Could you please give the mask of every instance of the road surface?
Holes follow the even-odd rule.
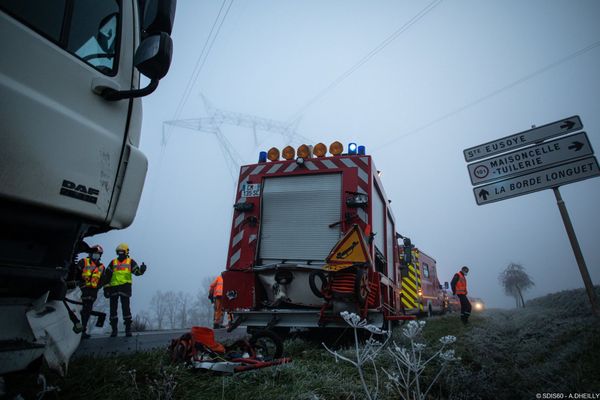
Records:
[[[100,356],[104,357],[121,354],[131,354],[139,352],[143,352],[161,348],[166,350],[171,341],[190,331],[188,328],[183,330],[169,330],[138,332],[133,333],[133,337],[127,337],[121,332],[119,336],[113,338],[108,335],[95,335],[91,338],[82,340],[73,358],[78,358],[84,356]],[[229,342],[241,339],[247,336],[245,327],[240,327],[228,334],[225,329],[215,329],[215,339],[219,342]]]

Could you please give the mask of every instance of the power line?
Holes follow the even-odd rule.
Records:
[[[386,147],[395,142],[401,139],[419,132],[427,128],[478,104],[483,102],[534,77],[560,65],[570,60],[586,53],[592,50],[600,45],[600,41],[597,41],[577,51],[566,56],[516,80],[496,90],[437,118],[417,128],[395,138],[373,149],[376,150]]]
[[[288,120],[292,122],[299,118],[304,111],[305,111],[329,92],[336,87],[358,69],[391,43],[399,36],[415,24],[438,5],[440,4],[442,0],[434,0],[423,9],[384,40],[372,50],[334,80],[295,112]]]
[[[175,111],[173,119],[177,119],[179,118],[195,84],[199,74],[204,66],[224,22],[230,10],[234,0],[230,0],[229,6],[221,19],[221,15],[228,0],[223,0],[218,13],[212,25],[208,36],[205,41],[200,54],[197,59],[191,76],[187,83],[182,96]],[[162,143],[158,164],[158,170],[161,170],[164,155],[166,147],[166,143],[171,134],[170,127],[163,124],[162,129]],[[213,33],[218,23],[217,30],[213,37]],[[154,191],[157,190],[158,184],[154,187]],[[159,174],[157,179],[161,179]],[[150,197],[154,199],[154,195]]]
[[[208,36],[204,44],[201,52],[197,60],[190,78],[187,84],[182,97],[175,112],[173,119],[179,119],[179,118],[196,82],[201,71],[205,64],[227,16],[230,10],[234,0],[231,0],[222,18],[220,18],[227,0],[223,0],[217,16],[214,21]],[[218,23],[218,26],[214,35],[213,34]]]
[[[194,78],[201,62],[203,58],[209,42],[212,36],[214,30],[220,18],[223,9],[227,0],[223,0],[222,4],[210,30],[208,37],[207,37],[193,69],[192,74],[185,87],[184,92],[179,102],[174,115],[174,119],[179,118],[180,113],[189,95]]]

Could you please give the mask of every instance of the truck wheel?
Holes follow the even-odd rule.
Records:
[[[188,354],[188,350],[187,346],[183,343],[179,342],[181,343],[176,344],[174,348],[171,353],[171,363],[173,364],[184,363],[188,361],[189,361],[187,356]]]
[[[367,302],[369,291],[369,284],[367,271],[361,269],[357,269],[356,273],[355,288],[355,292],[356,298],[360,306],[364,306]]]
[[[324,296],[322,292],[324,287],[327,282],[327,278],[324,272],[319,270],[311,271],[309,275],[309,285],[311,290],[315,296],[319,298],[323,298]],[[321,281],[320,288],[318,288],[314,278],[318,277]]]
[[[283,353],[283,340],[275,333],[269,330],[260,330],[262,331],[255,332],[250,339],[250,345],[255,349],[257,356],[261,356],[265,360],[270,360],[280,358]]]
[[[273,332],[279,336],[282,340],[285,340],[290,333],[291,332],[291,328],[289,327],[271,327],[269,330]]]

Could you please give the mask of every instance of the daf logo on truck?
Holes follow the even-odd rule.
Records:
[[[95,204],[98,200],[99,190],[91,187],[87,188],[85,185],[77,184],[73,182],[67,180],[63,180],[62,186],[59,194],[81,200]]]

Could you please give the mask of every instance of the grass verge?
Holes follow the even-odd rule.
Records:
[[[468,327],[462,325],[457,314],[429,318],[421,339],[432,351],[437,348],[439,338],[446,335],[457,336],[457,341],[452,347],[462,360],[447,369],[432,393],[432,398],[455,399],[532,399],[538,393],[573,393],[596,392],[600,386],[600,321],[590,315],[584,290],[575,290],[546,296],[529,302],[524,310],[490,310],[474,314]],[[355,368],[344,362],[338,362],[322,348],[319,341],[306,341],[299,338],[285,341],[285,353],[294,360],[289,364],[227,376],[220,376],[170,364],[164,350],[127,356],[100,358],[81,358],[71,363],[67,378],[60,378],[45,370],[49,384],[60,387],[57,399],[223,399],[256,400],[260,399],[339,400],[364,398]],[[9,399],[20,393],[26,398],[35,398],[38,388],[34,385],[36,374],[9,378]],[[393,369],[390,357],[383,352],[378,360],[380,397],[386,399],[398,398],[386,385],[380,368]],[[366,374],[369,386],[374,389],[377,385],[372,367],[367,367]],[[401,326],[394,331],[393,340],[404,344]],[[348,348],[341,353],[351,357],[354,353]],[[424,380],[432,376],[425,373]]]

